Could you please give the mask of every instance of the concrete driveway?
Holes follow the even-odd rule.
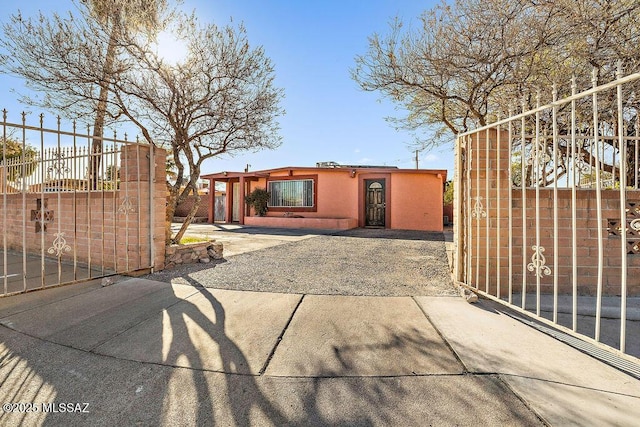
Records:
[[[0,299],[0,397],[5,405],[0,413],[0,425],[275,425],[362,425],[636,425],[640,415],[640,390],[639,381],[521,323],[487,301],[472,306],[456,295],[336,295],[207,288],[179,282],[177,275],[172,283],[144,278],[125,278],[107,288],[93,282]],[[392,259],[403,257],[403,238],[368,237],[374,250],[382,240]],[[296,245],[364,237],[324,235],[278,246],[293,254]],[[237,254],[215,268],[232,263]]]
[[[78,265],[74,266],[68,262],[58,263],[56,259],[47,257],[8,251],[5,255],[4,251],[0,250],[0,295],[29,291],[75,281],[86,280],[89,276],[96,277],[110,274],[110,271],[94,267],[90,269],[85,265]]]

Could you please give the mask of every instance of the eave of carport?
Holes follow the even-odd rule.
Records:
[[[218,181],[227,183],[226,196],[226,222],[231,223],[232,219],[233,200],[232,183],[238,181],[241,188],[239,204],[241,211],[239,217],[239,223],[244,225],[244,218],[246,214],[245,198],[247,194],[247,182],[256,181],[263,177],[268,177],[269,173],[259,172],[229,172],[225,171],[219,173],[209,174],[201,176],[202,179],[208,179],[210,183],[208,218],[208,223],[214,223],[215,193],[215,183]]]

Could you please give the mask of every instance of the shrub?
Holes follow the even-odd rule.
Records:
[[[260,188],[255,188],[246,198],[246,203],[254,208],[255,211],[258,216],[265,216],[268,210],[267,204],[270,197],[270,193],[266,189]]]

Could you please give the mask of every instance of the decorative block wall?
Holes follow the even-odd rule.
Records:
[[[3,207],[0,211],[0,233],[6,236],[7,249],[39,256],[43,254],[48,257],[57,258],[66,263],[76,262],[122,272],[149,268],[162,269],[164,265],[165,239],[165,203],[166,197],[165,173],[166,151],[146,145],[124,145],[121,154],[120,185],[119,190],[0,194]],[[150,176],[150,150],[154,150],[154,175]]]
[[[570,294],[572,290],[573,255],[572,192],[571,188],[558,188],[556,199],[553,188],[540,188],[538,194],[540,244],[545,250],[540,254],[545,258],[532,259],[536,243],[536,188],[527,188],[523,195],[522,188],[513,188],[509,182],[510,153],[507,132],[501,133],[499,150],[497,132],[490,129],[488,136],[485,131],[475,135],[460,152],[465,166],[457,195],[465,200],[461,217],[456,217],[458,242],[461,247],[457,259],[459,280],[495,295],[500,285],[500,296],[506,296],[510,278],[513,293],[522,293],[524,279],[527,293],[535,292],[537,284],[536,274],[540,274],[541,293],[553,293],[554,274],[557,276],[559,294]],[[582,295],[596,295],[597,284],[598,228],[603,232],[603,295],[621,295],[621,264],[625,257],[629,271],[627,286],[629,296],[640,296],[640,256],[634,248],[634,235],[626,236],[628,253],[622,254],[620,237],[620,190],[602,190],[602,222],[598,223],[596,213],[596,189],[577,189],[576,214],[578,292]],[[511,255],[512,269],[509,275],[509,193],[511,193]],[[627,190],[627,200],[640,202],[640,190]],[[558,230],[554,233],[554,204],[558,213]],[[557,253],[554,253],[554,236],[557,236]],[[537,265],[536,261],[544,261],[544,265]],[[629,215],[634,215],[631,207]]]

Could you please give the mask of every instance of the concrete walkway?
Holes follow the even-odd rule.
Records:
[[[98,281],[0,299],[0,394],[2,403],[36,403],[37,413],[0,412],[0,425],[286,425],[554,425],[637,425],[640,418],[640,382],[507,316],[487,302],[471,306],[458,297],[383,297],[280,294],[199,288],[140,279],[128,279],[103,288]],[[75,403],[55,413],[43,403]],[[69,408],[85,410],[89,413],[68,413]]]
[[[275,425],[365,425],[636,425],[640,415],[640,382],[506,315],[501,307],[485,301],[473,306],[454,296],[355,296],[257,292],[207,288],[142,279],[122,279],[105,288],[97,281],[0,299],[0,403],[24,403],[0,410],[0,425]],[[203,224],[192,226],[188,233],[217,239],[225,244],[225,258],[332,233],[327,230],[284,230]]]

